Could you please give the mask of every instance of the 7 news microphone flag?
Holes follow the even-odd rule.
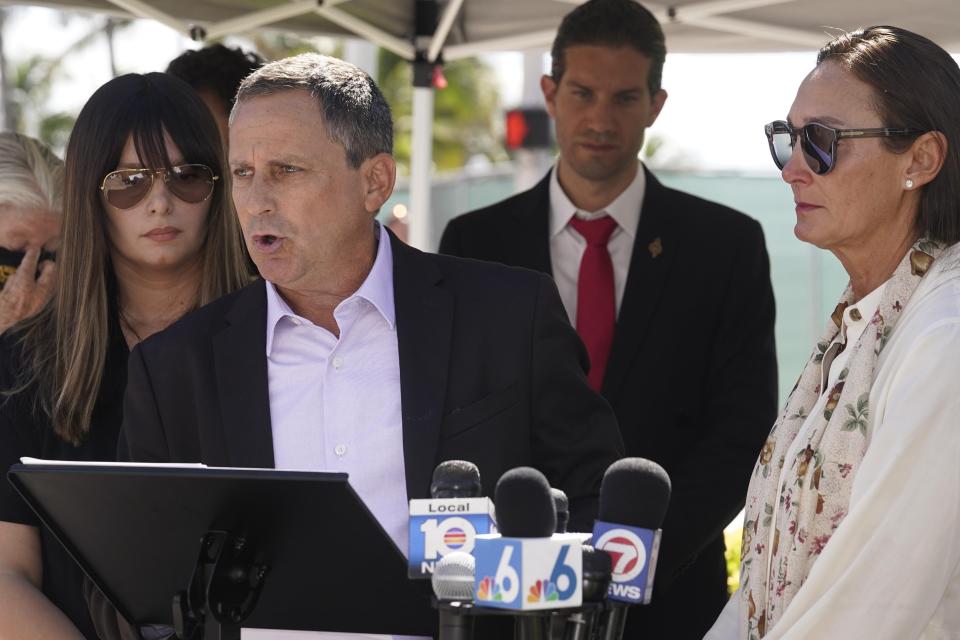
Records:
[[[600,494],[599,518],[594,527],[592,543],[598,549],[610,554],[612,561],[612,577],[607,597],[609,609],[604,613],[602,623],[603,640],[616,640],[622,636],[628,605],[650,603],[662,524],[669,504],[671,485],[669,477],[665,470],[654,462],[641,458],[624,458],[611,465],[604,474]]]

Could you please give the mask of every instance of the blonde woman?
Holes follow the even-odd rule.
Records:
[[[0,339],[0,465],[4,470],[24,455],[56,459],[111,460],[115,457],[129,349],[187,312],[248,282],[245,257],[229,196],[228,176],[215,120],[189,86],[166,74],[154,73],[116,77],[95,92],[80,113],[67,148],[63,222],[53,297],[35,317],[15,326]],[[81,590],[81,571],[4,481],[0,487],[0,638],[96,638]]]
[[[3,131],[0,135],[0,334],[16,322],[37,312],[50,295],[54,279],[54,262],[50,259],[58,244],[63,181],[63,162],[44,144],[28,136]]]

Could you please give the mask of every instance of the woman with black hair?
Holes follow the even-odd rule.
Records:
[[[164,73],[116,77],[96,91],[80,112],[67,148],[61,241],[53,296],[38,314],[15,326],[0,339],[0,466],[5,470],[22,456],[76,460],[114,460],[121,421],[129,349],[190,311],[248,282],[244,249],[230,198],[229,177],[217,128],[212,115],[188,85]],[[0,638],[96,638],[81,590],[82,572],[5,481],[0,489]]]

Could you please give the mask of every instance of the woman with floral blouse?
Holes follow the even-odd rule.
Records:
[[[926,38],[894,27],[873,27],[842,35],[821,49],[816,66],[801,84],[787,119],[765,126],[771,152],[795,198],[797,238],[836,254],[851,279],[758,458],[747,495],[739,589],[705,638],[712,640],[855,638],[890,640],[960,638],[960,244],[960,68],[950,55]]]

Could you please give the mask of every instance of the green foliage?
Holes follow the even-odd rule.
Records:
[[[742,528],[736,528],[724,532],[725,546],[725,556],[728,578],[728,592],[732,594],[739,588],[740,564],[742,541]]]
[[[50,112],[47,106],[53,85],[64,75],[61,68],[62,57],[51,59],[35,55],[13,64],[9,75],[11,115],[15,130],[29,133],[58,151],[64,148],[75,120],[75,115],[63,112]]]
[[[473,155],[483,155],[495,163],[507,158],[500,139],[501,128],[498,90],[493,70],[478,59],[470,58],[447,63],[442,69],[448,87],[436,90],[433,138],[433,163],[439,171],[458,169]],[[401,167],[409,167],[411,151],[412,95],[412,66],[388,50],[380,50],[378,83],[393,111],[395,126],[395,155]]]

